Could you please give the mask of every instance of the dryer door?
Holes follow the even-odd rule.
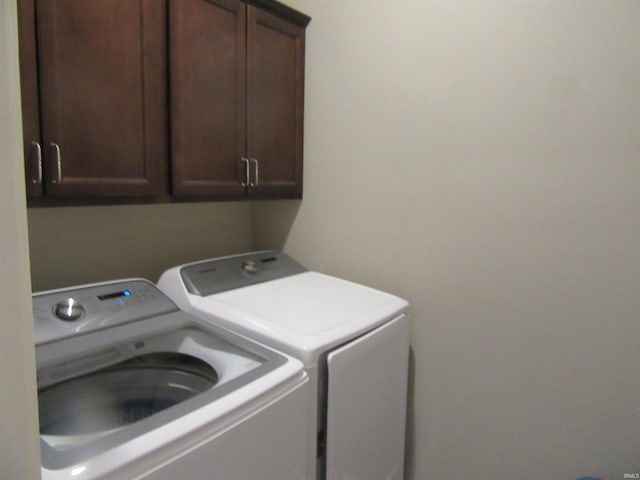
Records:
[[[335,350],[328,355],[327,421],[326,428],[326,480],[351,479],[384,480],[401,480],[403,476],[409,345],[409,327],[406,315],[402,315],[380,327]]]

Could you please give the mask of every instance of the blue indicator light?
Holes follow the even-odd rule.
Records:
[[[100,295],[99,294],[97,298],[100,300],[106,300],[121,297],[128,297],[132,296],[132,295],[131,291],[127,290],[123,290],[125,291],[122,291],[111,293]]]

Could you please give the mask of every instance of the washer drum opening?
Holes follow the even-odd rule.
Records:
[[[113,430],[136,422],[191,398],[212,388],[218,381],[218,374],[208,363],[189,355],[172,352],[162,352],[141,355],[100,370],[52,385],[39,390],[40,433],[44,435],[88,435]]]

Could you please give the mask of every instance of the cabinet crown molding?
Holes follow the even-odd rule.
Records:
[[[245,3],[259,8],[264,11],[271,13],[284,19],[298,26],[305,27],[310,23],[311,19],[312,18],[286,5],[274,0],[244,0]]]

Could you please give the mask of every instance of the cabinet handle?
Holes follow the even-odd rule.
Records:
[[[250,186],[254,187],[259,185],[259,163],[257,159],[253,158],[251,158],[250,161],[255,163],[255,182],[251,183],[250,182]]]
[[[52,179],[52,183],[61,183],[62,181],[62,174],[61,155],[61,151],[59,145],[55,143],[50,143],[50,147],[51,147],[55,150],[57,167],[57,178],[53,180]]]
[[[247,187],[248,186],[250,181],[249,170],[249,161],[247,158],[243,157],[242,156],[242,160],[245,165],[245,181],[240,183],[243,187]]]
[[[43,174],[42,165],[42,153],[40,143],[33,141],[31,145],[32,151],[33,152],[35,151],[37,162],[37,179],[32,179],[32,183],[37,184],[42,184],[42,172]]]

